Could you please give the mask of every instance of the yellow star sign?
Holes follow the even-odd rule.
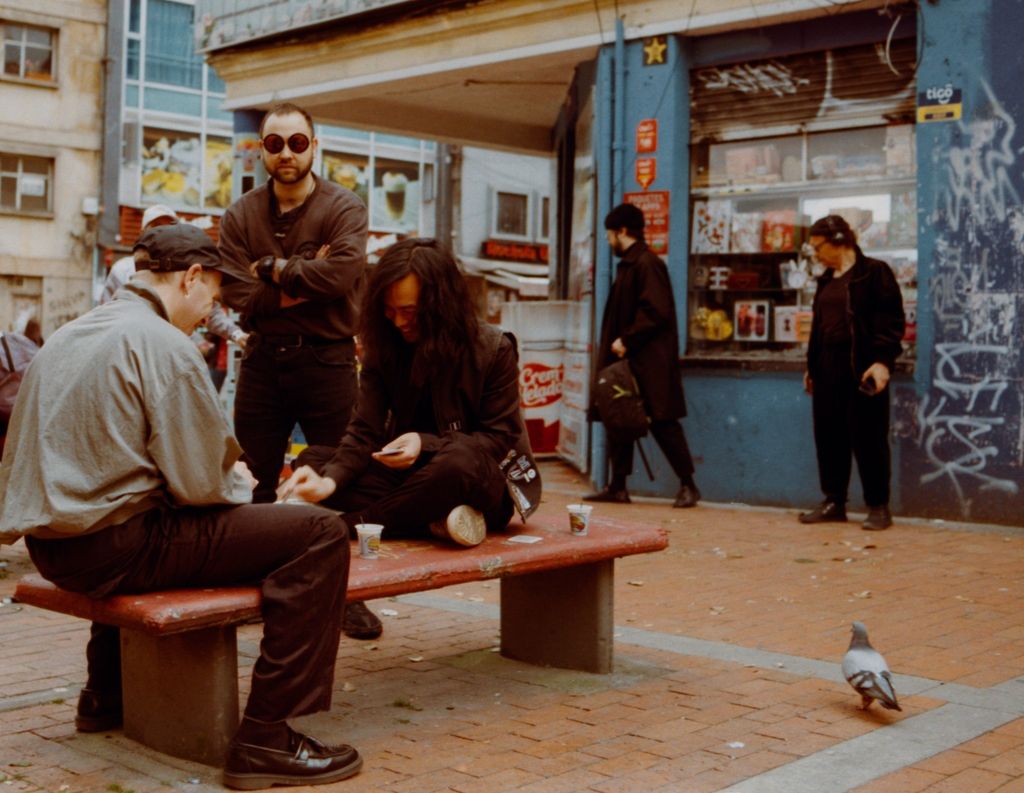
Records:
[[[668,48],[664,36],[655,36],[643,40],[644,61],[643,65],[647,66],[666,63],[665,52]]]

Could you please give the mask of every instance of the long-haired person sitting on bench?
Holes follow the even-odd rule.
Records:
[[[451,253],[434,239],[408,239],[391,246],[370,273],[361,312],[362,364],[359,393],[351,420],[339,447],[310,447],[297,458],[298,469],[282,487],[282,495],[300,498],[344,511],[349,523],[382,523],[385,536],[436,536],[464,547],[481,544],[488,530],[504,529],[515,509],[507,484],[510,461],[525,489],[531,490],[530,504],[515,503],[525,517],[537,505],[540,484],[520,411],[518,359],[513,337],[478,320],[464,277]]]

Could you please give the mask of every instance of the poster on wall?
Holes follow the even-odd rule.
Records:
[[[208,208],[226,208],[231,204],[232,184],[232,146],[230,138],[211,136],[207,136],[205,150],[204,205]]]
[[[669,213],[670,195],[669,191],[650,191],[644,192],[625,193],[623,197],[624,201],[640,208],[643,213],[645,225],[644,232],[645,241],[651,251],[662,257],[667,256],[669,249]]]
[[[337,152],[324,152],[322,159],[322,178],[337,183],[355,193],[365,204],[369,205],[369,161],[367,156]]]
[[[378,158],[375,162],[371,208],[371,227],[395,231],[400,233],[413,234],[418,233],[420,208],[420,196],[419,165],[415,162]]]
[[[147,203],[163,202],[172,206],[200,207],[202,152],[198,134],[145,127],[143,131],[143,142],[141,172],[142,198]]]

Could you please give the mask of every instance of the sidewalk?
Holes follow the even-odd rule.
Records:
[[[710,504],[684,511],[648,501],[631,505],[596,505],[593,516],[667,527],[671,546],[664,552],[616,562],[616,672],[606,676],[531,667],[497,655],[498,582],[473,584],[370,603],[386,623],[382,639],[367,643],[342,639],[332,710],[300,721],[327,742],[352,742],[365,756],[364,770],[356,778],[314,790],[359,793],[619,792],[735,790],[744,793],[970,791],[1024,791],[1024,530],[899,521],[889,532],[865,533],[856,522],[803,527],[792,512]],[[73,729],[74,704],[84,677],[85,622],[7,602],[0,616],[0,791],[80,792],[219,791],[219,770],[154,753],[115,733],[79,736]],[[872,708],[865,713],[838,669],[854,618],[862,620],[892,669],[903,713]],[[588,487],[565,466],[545,462],[545,509],[561,510]],[[0,548],[0,597],[10,597],[17,577],[31,568],[23,544]],[[261,632],[258,625],[239,630],[243,697]]]

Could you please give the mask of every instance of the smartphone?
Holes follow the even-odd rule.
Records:
[[[403,450],[400,448],[393,448],[389,449],[383,449],[376,452],[376,456],[390,456],[400,454]]]
[[[859,390],[866,395],[872,396],[877,393],[877,387],[873,378],[868,378],[859,384]]]

